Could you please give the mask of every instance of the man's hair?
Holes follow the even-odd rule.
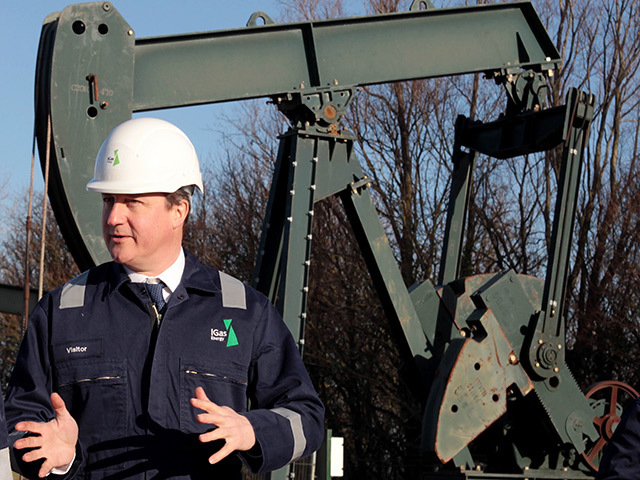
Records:
[[[190,185],[188,186],[184,186],[172,193],[167,194],[165,198],[168,204],[169,208],[178,204],[183,200],[186,200],[189,208],[184,222],[183,226],[186,225],[190,215],[192,206],[192,198],[194,190],[195,185]]]

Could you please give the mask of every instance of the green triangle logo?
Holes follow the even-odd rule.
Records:
[[[114,150],[115,159],[113,163],[113,166],[115,166],[119,164],[120,162],[118,156],[118,149]]]
[[[231,325],[232,321],[232,319],[225,319],[223,321],[228,332],[227,343],[227,347],[237,346],[239,343],[237,337],[233,328]]]

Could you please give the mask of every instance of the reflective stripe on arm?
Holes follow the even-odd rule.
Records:
[[[10,462],[9,448],[5,448],[0,451],[0,480],[8,480],[12,479],[11,467]]]
[[[271,410],[273,412],[285,418],[289,421],[294,441],[293,454],[289,463],[298,459],[304,452],[306,445],[306,438],[304,434],[301,417],[300,414],[288,409],[279,407]]]

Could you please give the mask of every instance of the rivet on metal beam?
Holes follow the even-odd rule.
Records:
[[[295,195],[295,190],[291,189],[289,193],[291,194],[289,195],[293,195],[291,196]]]
[[[312,240],[312,234],[308,234],[306,237],[307,240]]]
[[[308,213],[309,216],[313,216],[314,215],[314,211],[312,210],[311,209]]]
[[[312,157],[312,161],[313,163],[317,163],[318,161],[318,157]]]
[[[309,261],[311,260],[306,260],[304,263],[304,265],[309,266],[311,262]]]
[[[302,291],[306,293],[307,292],[309,291],[309,287],[305,286],[306,287],[303,287]]]
[[[316,185],[314,184],[310,186],[310,190],[316,190]]]
[[[305,319],[307,315],[307,314],[303,312],[303,313],[300,314],[300,318]]]
[[[297,161],[293,161],[292,164],[292,166],[296,167],[297,165]]]
[[[133,36],[134,35],[134,31],[131,29],[129,29],[127,33],[129,36]]]
[[[289,222],[293,222],[293,217],[287,217],[287,221]]]

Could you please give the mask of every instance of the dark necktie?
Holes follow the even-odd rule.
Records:
[[[166,304],[162,292],[165,284],[161,281],[156,279],[151,279],[155,283],[146,283],[147,291],[156,308],[159,313],[161,313]]]

